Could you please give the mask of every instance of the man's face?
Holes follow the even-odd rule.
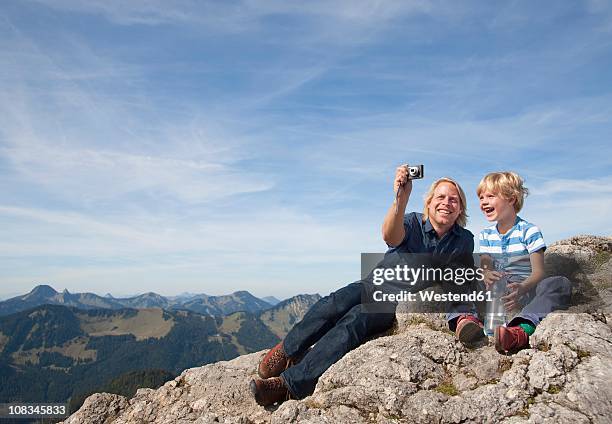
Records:
[[[432,223],[442,227],[449,227],[453,225],[461,213],[462,211],[461,202],[458,190],[453,184],[446,182],[442,182],[435,188],[432,200],[428,203],[428,210],[429,218]]]

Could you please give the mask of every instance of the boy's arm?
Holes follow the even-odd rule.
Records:
[[[524,240],[525,246],[530,253],[529,255],[532,271],[529,277],[522,282],[521,293],[524,293],[532,289],[545,277],[544,260],[544,253],[546,246],[544,239],[540,230],[537,226],[532,225],[525,231],[524,235],[525,241]]]
[[[535,287],[545,276],[544,259],[544,248],[530,254],[530,259],[532,271],[529,277],[525,279],[522,283],[524,287],[524,292],[528,291]]]
[[[490,255],[486,254],[481,254],[480,256],[480,260],[481,268],[491,270],[495,269],[494,268],[494,263],[493,259]]]
[[[511,290],[510,294],[502,297],[506,310],[511,311],[516,309],[520,309],[519,297],[532,289],[545,277],[544,264],[544,247],[530,254],[530,259],[532,270],[531,275],[521,282],[509,283],[507,287]]]

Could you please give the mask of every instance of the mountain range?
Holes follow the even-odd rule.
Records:
[[[202,294],[193,294],[187,293],[177,296],[167,297],[151,292],[125,298],[116,298],[110,295],[102,296],[92,293],[71,293],[67,290],[59,292],[49,285],[38,285],[29,293],[11,298],[0,302],[0,317],[46,304],[69,306],[85,310],[89,309],[156,308],[161,308],[169,310],[187,310],[203,314],[214,315],[224,315],[239,311],[255,312],[267,309],[281,302],[273,297],[268,297],[264,300],[256,297],[247,291],[237,291],[229,295],[213,296]]]
[[[183,369],[232,358],[273,346],[281,340],[292,327],[320,297],[319,294],[294,296],[273,306],[245,291],[240,291],[224,296],[198,295],[171,299],[152,293],[121,299],[100,296],[90,293],[59,293],[49,286],[38,286],[29,293],[0,303],[0,402],[71,402],[71,406],[78,407],[86,394],[104,387],[117,378],[134,383],[133,378],[121,378],[124,374],[138,372],[151,381],[151,376],[177,374]]]

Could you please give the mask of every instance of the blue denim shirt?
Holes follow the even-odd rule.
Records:
[[[389,248],[387,253],[430,253],[447,255],[452,256],[459,254],[473,253],[474,249],[474,237],[471,232],[455,223],[453,227],[441,238],[438,237],[429,219],[423,221],[423,213],[412,212],[404,216],[404,223],[405,235],[404,239],[398,246]]]

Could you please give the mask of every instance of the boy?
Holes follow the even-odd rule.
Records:
[[[529,345],[529,337],[543,318],[550,312],[567,306],[571,290],[569,281],[564,277],[553,277],[545,278],[544,265],[544,253],[546,246],[541,232],[538,227],[526,221],[517,215],[522,208],[528,190],[524,187],[522,178],[514,172],[494,172],[485,176],[478,185],[477,192],[480,202],[480,208],[488,221],[496,223],[480,232],[479,241],[482,257],[481,264],[485,271],[485,284],[488,288],[502,277],[502,271],[508,278],[507,295],[502,298],[507,312],[521,310],[506,326],[497,327],[494,332],[495,348],[500,353],[519,350]],[[467,317],[472,325],[483,326],[475,317]]]

